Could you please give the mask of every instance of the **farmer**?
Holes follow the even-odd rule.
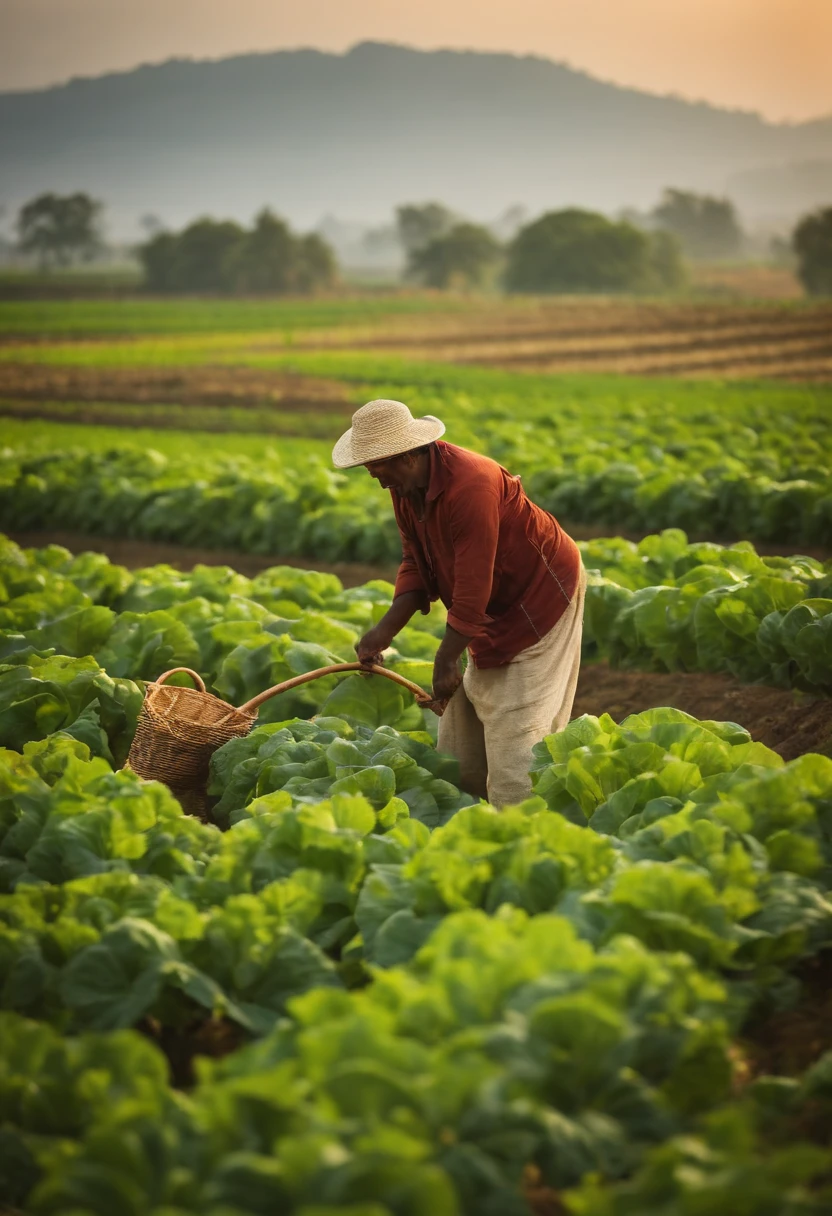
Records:
[[[364,465],[372,477],[390,491],[403,552],[391,608],[355,645],[361,663],[376,663],[416,612],[428,613],[431,602],[440,598],[448,610],[446,630],[434,660],[433,697],[448,704],[439,724],[438,747],[459,759],[461,787],[501,807],[530,796],[531,747],[547,734],[563,728],[569,720],[579,671],[585,577],[578,548],[553,517],[530,501],[517,478],[488,458],[441,440],[445,425],[432,415],[414,419],[405,403],[381,399],[368,402],[353,415],[352,426],[333,448],[333,462],[338,469]],[[466,649],[470,655],[463,677],[459,662]]]

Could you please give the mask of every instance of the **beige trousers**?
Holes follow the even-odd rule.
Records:
[[[439,723],[437,749],[457,757],[460,765],[460,785],[464,790],[499,807],[520,802],[531,794],[530,771],[533,745],[547,735],[563,729],[569,722],[579,674],[586,573],[582,566],[578,587],[566,612],[540,641],[519,653],[511,662],[496,668],[478,670],[469,660],[461,687],[457,689]]]

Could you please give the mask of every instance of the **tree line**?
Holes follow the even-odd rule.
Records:
[[[630,213],[616,220],[578,207],[551,211],[520,227],[512,239],[501,243],[487,227],[467,221],[438,202],[397,207],[396,230],[407,257],[406,278],[434,289],[500,287],[510,292],[666,292],[678,289],[686,279],[686,259],[730,257],[741,248],[742,232],[731,201],[669,188],[652,213]],[[199,218],[179,232],[158,231],[136,249],[147,289],[157,292],[221,292],[233,294],[306,294],[333,286],[338,278],[337,260],[331,247],[319,234],[296,235],[284,220],[264,208],[248,229],[234,221]],[[65,196],[45,193],[22,207],[17,218],[18,249],[36,257],[43,269],[92,258],[101,248],[102,204],[82,193]],[[790,237],[799,276],[808,294],[832,295],[832,206],[803,217]]]
[[[251,229],[247,230],[232,221],[215,221],[208,218],[199,219],[179,233],[160,232],[138,248],[147,288],[160,292],[226,292],[234,294],[307,294],[333,285],[337,278],[337,265],[334,253],[326,242],[315,233],[302,236],[294,235],[288,225],[265,208],[257,216]]]

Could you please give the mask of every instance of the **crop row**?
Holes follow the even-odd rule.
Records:
[[[66,715],[103,696],[108,742],[95,746],[95,753],[123,759],[129,742],[125,715],[113,708],[119,691],[93,691],[96,680],[150,680],[172,666],[198,668],[216,694],[238,705],[268,687],[311,669],[354,659],[354,644],[388,607],[394,588],[379,580],[346,591],[335,575],[274,566],[251,580],[226,567],[198,567],[188,575],[163,565],[131,572],[92,552],[74,557],[59,546],[25,551],[4,539],[1,558],[0,661],[14,667],[0,673],[0,720],[4,742],[17,743],[74,721]],[[585,615],[584,660],[606,654],[614,663],[649,669],[727,671],[748,682],[757,680],[829,694],[832,690],[832,597],[828,570],[810,558],[759,558],[750,545],[688,544],[683,532],[669,531],[634,544],[615,538],[581,545],[589,574]],[[364,721],[419,728],[423,717],[411,699],[390,685],[352,680],[340,685],[330,676],[268,701],[261,711],[261,722],[319,713],[350,695],[350,688],[375,689]],[[428,690],[432,682],[432,662],[444,628],[444,612],[438,603],[427,617],[419,615],[399,635],[386,660],[390,667]],[[35,690],[42,683],[62,686],[49,710]]]
[[[678,526],[698,535],[823,545],[832,539],[832,457],[825,392],[756,386],[743,392],[715,386],[661,386],[638,380],[635,387],[614,390],[600,378],[562,380],[346,355],[273,357],[254,353],[248,361],[267,382],[269,371],[301,370],[319,376],[341,376],[343,401],[387,394],[407,401],[415,413],[436,413],[446,422],[448,439],[486,453],[523,477],[531,497],[564,521],[644,531]],[[20,448],[4,457],[0,517],[7,528],[51,526],[68,508],[73,525],[84,530],[262,552],[300,553],[340,559],[387,560],[395,557],[398,542],[388,507],[359,470],[342,477],[315,459],[290,467],[273,457],[251,462],[185,454],[160,464],[125,449],[96,454],[56,450],[47,456]],[[308,435],[336,434],[342,427],[316,413],[294,416],[292,424]],[[137,345],[110,353],[141,378]],[[238,413],[232,405],[211,414],[212,424],[234,430]],[[141,422],[141,411],[113,405],[113,418]],[[100,356],[100,351],[50,351],[50,358]],[[188,367],[176,367],[187,397]],[[103,419],[109,407],[100,404],[94,417]],[[197,362],[207,354],[195,349],[188,356]],[[321,489],[324,472],[332,478],[325,492]],[[85,490],[76,504],[71,487]],[[290,519],[282,511],[291,502]]]
[[[831,1158],[822,1136],[832,1109],[832,1058],[825,1056],[801,1079],[762,1077],[748,1086],[737,1036],[752,1014],[796,997],[795,966],[832,946],[832,760],[808,755],[787,765],[734,724],[704,722],[661,708],[625,720],[583,717],[536,747],[531,801],[498,814],[458,790],[455,761],[436,753],[417,710],[385,683],[353,677],[273,706],[253,732],[216,752],[210,773],[216,826],[188,817],[164,787],[112,769],[126,754],[141,699],[139,679],[177,661],[190,662],[233,701],[350,644],[390,597],[386,583],[344,591],[333,576],[276,568],[251,581],[223,568],[125,570],[92,553],[74,558],[57,547],[25,553],[6,541],[1,569],[3,590],[0,785],[0,1162],[3,1198],[28,1212],[263,1214],[382,1216],[522,1214],[562,1202],[577,1216],[684,1213],[705,1201],[709,1210],[820,1214],[828,1207]],[[217,1039],[237,1049],[216,1064],[200,1058],[191,1092],[172,1088],[162,1051]],[[438,611],[404,634],[392,663],[424,679],[442,627]],[[668,535],[630,556],[630,581],[677,569],[681,539]],[[99,630],[99,660],[58,652],[83,649]]]
[[[823,1212],[830,1153],[812,1142],[811,1124],[832,1100],[829,1056],[799,1082],[764,1077],[736,1104],[736,1034],[754,1005],[785,988],[789,966],[832,944],[832,906],[827,898],[832,854],[825,809],[832,794],[832,761],[812,755],[787,765],[732,724],[701,723],[673,710],[655,710],[624,721],[582,718],[537,748],[534,800],[499,814],[482,805],[459,810],[431,833],[404,799],[420,760],[446,766],[423,738],[335,718],[267,725],[216,753],[213,788],[230,798],[232,826],[225,833],[187,817],[163,787],[116,772],[64,731],[3,756],[2,886],[0,905],[4,1067],[0,1080],[9,1196],[33,1213],[179,1211],[429,1213],[526,1212],[530,1182],[558,1190],[575,1187],[572,1211],[602,1213],[634,1191],[643,1203],[687,1203],[690,1157],[735,1205],[750,1174],[762,1167],[772,1212],[799,1196],[807,1213]],[[207,1022],[259,1041],[198,1070],[199,1084],[188,1098],[170,1089],[160,1053],[127,1027],[159,1037]],[[784,1136],[791,1168],[766,1174],[763,1162]],[[328,768],[328,799],[298,783]],[[733,1125],[743,1148],[713,1129]]]
[[[591,541],[580,545],[589,574],[584,625],[584,658],[600,653],[616,665],[643,669],[727,672],[745,682],[764,682],[832,695],[832,566],[806,557],[760,557],[748,541],[727,548],[708,542],[689,544],[683,531],[669,530],[634,544],[618,537]]]
[[[244,552],[298,554],[326,559],[377,562],[395,560],[401,549],[392,512],[366,476],[345,477],[316,459],[291,467],[273,453],[254,459],[243,456],[172,458],[155,451],[128,446],[104,451],[8,452],[0,457],[0,519],[7,530],[65,527],[100,536],[130,537],[210,548],[234,548]]]

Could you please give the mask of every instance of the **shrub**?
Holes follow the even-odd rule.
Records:
[[[651,286],[651,244],[649,236],[626,222],[613,222],[599,214],[578,209],[567,209],[548,213],[522,229],[509,247],[505,283],[508,290],[523,292],[620,291],[645,289]]]
[[[471,287],[482,285],[500,257],[500,246],[488,230],[472,223],[460,223],[444,235],[436,238],[423,247],[412,250],[408,262],[408,275],[432,287],[445,288],[455,285]]]
[[[283,220],[265,208],[257,217],[250,232],[231,221],[218,222],[208,218],[198,219],[179,234],[159,233],[139,249],[147,286],[152,290],[165,292],[188,291],[214,291],[244,293],[307,293],[332,283],[338,274],[335,259],[330,247],[317,235],[295,236]]]
[[[792,236],[792,246],[799,260],[798,275],[806,291],[813,295],[832,295],[832,207],[827,207],[804,217],[797,226]]]

